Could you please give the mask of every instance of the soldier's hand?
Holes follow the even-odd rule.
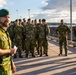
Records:
[[[16,54],[16,49],[12,48],[10,50],[10,54]]]
[[[15,73],[16,71],[16,66],[14,65],[13,64],[12,73]]]
[[[63,36],[67,38],[68,36],[68,34],[66,34]]]

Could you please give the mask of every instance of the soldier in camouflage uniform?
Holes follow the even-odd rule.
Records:
[[[22,45],[23,52],[25,50],[26,50],[25,43],[24,39],[25,40],[24,32],[23,34]],[[27,24],[25,18],[23,18],[23,23],[22,21],[23,28],[24,30],[24,26]],[[27,51],[25,51],[25,52],[26,52]]]
[[[39,36],[41,24],[41,19],[39,19],[39,23],[36,23],[35,27],[36,33],[36,49],[38,53],[39,56]]]
[[[23,33],[23,26],[21,24],[21,19],[20,21],[19,19],[20,23],[18,21],[14,29],[14,46],[15,44],[18,48],[18,51],[17,49],[19,57],[22,58],[23,58],[22,55],[22,45]],[[14,57],[15,59],[17,56],[17,54],[15,54]]]
[[[12,43],[12,47],[13,45],[14,34],[15,35],[14,29],[18,20],[17,19],[11,24],[13,25],[11,25],[7,28],[7,32],[8,30]]]
[[[26,20],[24,18],[22,24],[24,27],[26,24]]]
[[[27,25],[24,26],[24,31],[25,39],[26,51],[26,57],[30,56],[29,55],[29,51],[30,52],[32,53],[32,57],[35,57],[34,51],[35,43],[35,26],[31,24],[31,19],[28,19],[28,21]]]
[[[67,38],[70,32],[71,32],[68,26],[65,25],[63,20],[62,18],[60,26],[58,26],[56,31],[57,31],[59,39],[59,42],[60,52],[59,56],[63,55],[62,54],[62,46],[64,45],[65,52],[65,56],[67,56]]]
[[[31,23],[32,24],[34,25],[34,20],[32,20]]]
[[[9,36],[9,32],[8,34],[6,27],[8,27],[10,19],[10,15],[8,10],[4,9],[1,9],[0,12],[0,75],[12,75],[12,71],[14,73],[16,70],[16,68],[12,60],[12,56],[11,55],[16,53],[16,51],[13,47],[12,49],[11,41]]]
[[[38,27],[39,31],[39,36],[38,34],[39,41],[38,39],[39,43],[39,53],[41,57],[44,52],[46,57],[47,55],[48,57],[48,43],[47,38],[49,33],[49,29],[46,23],[46,20],[44,19],[42,19],[42,24],[40,26],[40,23]],[[43,50],[43,51],[42,52],[42,50]]]
[[[48,43],[47,39],[48,41],[48,36],[50,32],[48,27],[46,23],[46,20],[44,19],[42,19],[42,26],[41,24],[42,28],[40,29],[42,29],[41,33],[39,35],[39,39],[40,39],[42,40],[38,43],[41,44],[42,44],[43,50],[43,54],[44,52],[45,56],[48,56]],[[41,55],[39,56],[42,56],[42,49],[40,49],[41,51]]]

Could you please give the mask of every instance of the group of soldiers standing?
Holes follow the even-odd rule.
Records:
[[[28,19],[26,23],[26,21],[24,18],[23,21],[20,19],[18,19],[16,20],[15,21],[10,23],[9,28],[8,26],[7,30],[9,33],[10,37],[12,41],[13,47],[15,44],[18,48],[17,52],[14,56],[14,58],[17,58],[18,54],[20,58],[23,58],[22,53],[22,51],[25,51],[25,57],[29,57],[29,53],[31,53],[33,58],[34,57],[36,56],[36,52],[39,56],[43,56],[41,55],[45,54],[45,56],[48,56],[48,41],[47,43],[48,34],[50,33],[49,30],[49,29],[46,23],[46,20],[44,19],[41,20],[40,18],[38,24],[36,19],[34,20]]]

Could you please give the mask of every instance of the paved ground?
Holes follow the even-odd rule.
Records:
[[[48,57],[42,56],[44,57],[39,57],[33,58],[31,57],[27,58],[23,57],[25,58],[20,58],[14,59],[14,61],[17,67],[17,72],[13,75],[76,75],[76,48],[69,47],[68,50],[69,48],[68,52],[68,56],[64,56],[64,50],[63,52],[63,56],[58,56],[59,50],[58,43],[51,41],[49,41],[49,56]]]

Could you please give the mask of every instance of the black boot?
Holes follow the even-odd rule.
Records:
[[[32,57],[35,57],[34,53],[32,53]]]
[[[16,53],[13,58],[16,59],[14,58],[18,58],[17,57]]]
[[[28,55],[28,54],[26,54],[25,56],[27,59]]]
[[[45,54],[45,56],[48,56],[48,54]]]
[[[23,56],[21,55],[19,55],[19,58],[23,58]]]
[[[62,56],[61,52],[59,55],[58,53],[58,56]]]

